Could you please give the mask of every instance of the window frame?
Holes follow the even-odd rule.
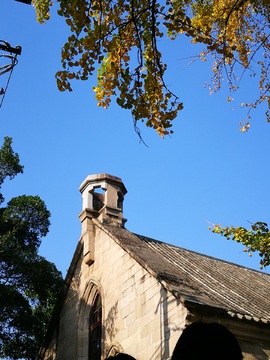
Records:
[[[102,350],[102,299],[101,295],[99,291],[96,291],[96,292],[93,299],[90,312],[89,331],[89,360],[101,360]],[[100,305],[99,307],[95,309],[96,303],[98,301],[100,301]],[[95,343],[96,343],[96,347],[93,347]],[[98,300],[98,296],[99,298],[101,300]]]

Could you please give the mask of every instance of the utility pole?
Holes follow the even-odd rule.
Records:
[[[13,70],[14,66],[17,65],[18,61],[17,59],[17,55],[21,55],[22,50],[21,46],[11,47],[11,46],[7,41],[1,40],[0,41],[0,50],[7,52],[8,53],[0,54],[0,58],[2,58],[10,62],[10,63],[0,66],[0,75],[2,75],[9,72],[9,75],[5,88],[3,87],[0,88],[0,108],[1,108],[6,92]],[[31,0],[15,0],[22,3],[31,5]]]
[[[0,75],[2,75],[8,72],[9,72],[9,76],[6,84],[4,89],[4,87],[0,88],[0,108],[1,108],[6,92],[13,70],[14,66],[18,63],[17,56],[18,55],[20,55],[22,50],[21,46],[11,47],[9,43],[7,41],[1,40],[0,41],[0,50],[2,50],[9,53],[0,54],[0,58],[6,59],[5,60],[10,62],[0,67]]]

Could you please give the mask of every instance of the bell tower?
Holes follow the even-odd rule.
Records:
[[[91,264],[94,260],[94,236],[95,228],[92,219],[95,218],[104,224],[111,224],[120,227],[124,227],[125,223],[127,220],[123,218],[123,205],[124,197],[127,191],[121,179],[117,177],[104,173],[103,174],[89,175],[82,183],[79,188],[82,196],[83,209],[79,216],[82,226],[82,235],[84,243],[84,259],[87,264]]]

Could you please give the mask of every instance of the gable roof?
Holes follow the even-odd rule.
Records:
[[[266,323],[270,323],[270,275],[264,273],[189,250],[165,243],[154,239],[132,233],[125,229],[110,225],[99,224],[104,229],[123,248],[145,268],[153,274],[158,280],[166,285],[173,294],[183,302],[188,302],[223,309],[231,316]]]
[[[270,275],[215,258],[169,244],[150,238],[132,233],[126,229],[114,225],[102,224],[93,217],[92,222],[109,236],[143,267],[170,291],[177,298],[185,305],[189,304],[200,305],[210,308],[225,311],[229,316],[249,320],[254,320],[259,323],[270,324]],[[58,320],[57,320],[83,250],[82,236],[78,243],[64,281],[63,287],[53,312],[38,358],[42,358],[47,347]]]

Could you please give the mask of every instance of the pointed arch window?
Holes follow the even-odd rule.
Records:
[[[100,294],[97,292],[94,298],[92,305],[91,313],[90,318],[90,327],[89,348],[89,359],[92,360],[100,360],[101,358],[101,351],[102,329],[102,303]]]

